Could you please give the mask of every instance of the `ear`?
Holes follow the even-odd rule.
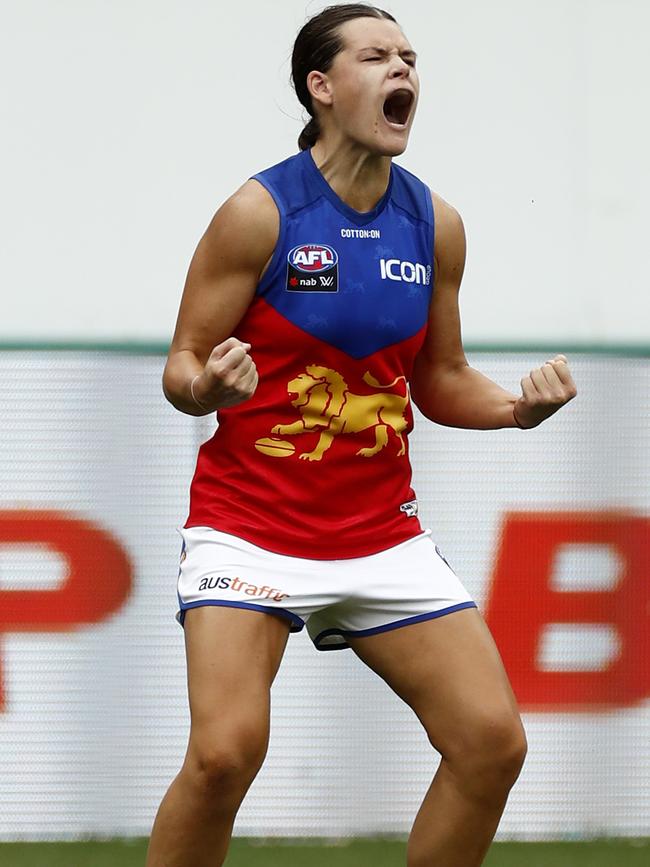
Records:
[[[306,82],[307,87],[314,103],[318,103],[328,106],[332,104],[332,96],[330,82],[327,75],[318,71],[312,71],[308,74]]]

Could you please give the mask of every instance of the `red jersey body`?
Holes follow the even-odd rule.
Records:
[[[362,214],[345,205],[328,185],[306,150],[255,176],[273,197],[280,213],[280,232],[274,256],[234,336],[249,344],[260,378],[254,397],[235,407],[218,411],[218,427],[213,437],[201,446],[190,492],[190,512],[184,527],[205,526],[227,532],[279,554],[326,560],[358,557],[381,551],[420,533],[408,453],[408,436],[413,423],[408,387],[414,359],[425,337],[432,286],[433,246],[433,214],[429,189],[412,175],[393,163],[388,190],[373,211]]]

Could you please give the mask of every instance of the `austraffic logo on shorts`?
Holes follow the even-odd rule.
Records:
[[[266,585],[260,587],[249,582],[244,581],[238,577],[209,576],[201,579],[198,590],[201,591],[212,589],[229,589],[236,592],[242,592],[251,597],[265,598],[280,602],[290,595],[276,588],[269,587]]]
[[[426,266],[420,263],[413,263],[396,259],[381,259],[379,260],[382,279],[386,279],[399,282],[416,283],[422,285],[429,285],[431,281],[431,265]]]

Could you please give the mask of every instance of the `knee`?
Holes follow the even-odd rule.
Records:
[[[467,729],[443,755],[458,777],[478,795],[485,794],[493,795],[497,790],[507,793],[519,776],[527,753],[527,741],[519,715],[509,715],[486,717],[471,724]]]
[[[527,754],[527,741],[523,726],[518,716],[495,727],[486,738],[485,748],[494,752],[493,764],[497,772],[510,789],[519,776]]]
[[[238,731],[236,735],[228,737],[223,734],[212,737],[204,736],[191,738],[184,769],[191,775],[193,784],[199,788],[204,797],[217,800],[222,803],[231,801],[236,804],[243,797],[259,770],[265,757],[268,739],[265,732],[251,731],[247,733]]]

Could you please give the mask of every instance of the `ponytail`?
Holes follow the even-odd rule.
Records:
[[[302,131],[298,139],[298,146],[301,152],[314,146],[320,135],[320,129],[317,117],[312,117]]]

